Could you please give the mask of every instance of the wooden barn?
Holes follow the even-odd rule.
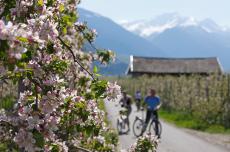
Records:
[[[214,73],[220,73],[220,75],[223,71],[222,67],[218,59],[219,58],[214,57],[206,58],[164,58],[150,57],[146,57],[130,56],[130,63],[129,67],[127,71],[127,74],[132,76],[149,75],[189,75],[193,74],[208,75]]]

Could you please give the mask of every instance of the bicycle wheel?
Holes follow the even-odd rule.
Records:
[[[117,119],[117,129],[119,134],[123,134],[128,133],[128,127],[127,120],[123,119]]]
[[[136,137],[137,137],[141,136],[144,124],[143,120],[138,118],[136,118],[133,124],[133,132]]]
[[[153,120],[150,125],[149,128],[149,133],[154,134],[152,135],[157,135],[159,138],[161,136],[162,130],[162,126],[160,122],[161,121],[155,120]],[[158,129],[158,134],[156,131],[156,125],[155,121],[157,121]]]
[[[119,135],[122,131],[122,121],[121,123],[119,119],[117,119],[117,128]]]
[[[159,128],[158,132],[158,136],[161,137],[162,131],[162,125],[160,121],[158,121],[158,128]]]

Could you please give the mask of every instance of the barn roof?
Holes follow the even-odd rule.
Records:
[[[218,58],[214,57],[204,58],[164,58],[150,57],[146,57],[130,56],[130,60],[129,73],[148,73],[173,74],[181,73],[185,74],[196,73],[207,73],[222,72],[223,70],[219,62]]]

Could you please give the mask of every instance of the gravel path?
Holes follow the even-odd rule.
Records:
[[[169,124],[162,121],[161,120],[163,128],[162,137],[160,143],[159,142],[158,152],[230,152],[230,150],[226,148],[223,146],[217,145],[204,139],[202,135],[198,136],[198,134],[191,131],[186,131],[185,129],[181,129]],[[125,152],[127,148],[128,148],[136,141],[136,137],[133,134],[132,128],[132,124],[135,118],[136,115],[140,116],[143,114],[140,112],[135,112],[136,109],[133,105],[133,109],[130,118],[131,127],[130,125],[131,130],[128,135],[121,135],[119,136],[120,146],[121,151]],[[115,102],[106,102],[106,107],[108,114],[108,118],[111,122],[114,128],[116,128],[116,121],[118,117],[118,113],[120,106]]]

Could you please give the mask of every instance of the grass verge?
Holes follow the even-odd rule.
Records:
[[[174,124],[179,127],[187,128],[197,130],[206,132],[211,133],[215,133],[230,134],[230,128],[228,128],[228,129],[220,125],[216,124],[207,124],[201,121],[186,113],[182,112],[178,112],[174,111],[170,112],[161,109],[159,112],[160,118],[161,118],[167,122]]]

